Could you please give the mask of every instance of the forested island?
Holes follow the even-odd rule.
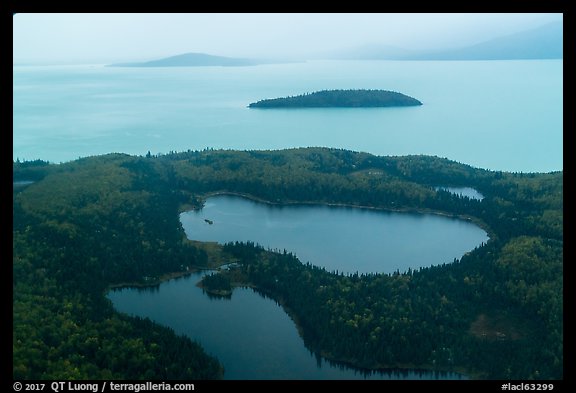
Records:
[[[149,320],[117,313],[104,295],[113,285],[145,285],[197,269],[235,262],[234,266],[209,277],[203,287],[225,296],[237,285],[250,286],[280,302],[298,323],[306,347],[321,357],[368,369],[415,368],[461,372],[478,379],[563,379],[563,173],[512,173],[484,170],[441,158],[425,156],[384,157],[338,149],[306,148],[277,151],[247,151],[203,150],[144,157],[115,154],[85,158],[56,166],[40,160],[13,163],[13,180],[25,185],[13,188],[13,379],[219,379],[225,371],[216,359],[206,354],[197,343]],[[181,211],[201,208],[204,198],[215,193],[234,193],[277,204],[302,203],[339,204],[402,211],[427,211],[470,218],[487,230],[491,239],[457,260],[437,266],[387,274],[341,274],[301,262],[289,252],[272,252],[252,243],[204,244],[187,240],[178,215]],[[438,185],[475,188],[485,196],[481,201],[434,189]]]
[[[416,106],[422,105],[422,102],[416,99],[397,92],[382,90],[355,89],[357,90],[327,90],[282,98],[266,99],[253,103],[249,104],[249,108],[318,108],[341,107],[365,108],[370,107],[393,107]]]

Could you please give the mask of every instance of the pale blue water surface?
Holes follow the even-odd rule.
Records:
[[[150,150],[152,154],[209,148],[252,149],[277,149],[293,147],[324,146],[348,149],[382,155],[430,154],[451,159],[478,167],[496,170],[544,172],[563,169],[563,60],[515,60],[511,61],[318,61],[245,67],[121,68],[97,66],[13,66],[13,153],[14,159],[42,159],[61,162],[85,156],[115,152],[143,155]],[[424,105],[419,107],[274,110],[248,109],[247,104],[261,99],[294,95],[325,89],[344,89],[363,88],[393,90],[418,98]]]
[[[493,170],[532,172],[563,170],[563,60],[531,60],[525,61],[323,61],[243,67],[139,68],[109,68],[101,66],[13,66],[13,158],[64,162],[81,157],[116,152],[140,155],[209,148],[242,149],[275,149],[312,146],[336,147],[382,155],[430,154]],[[197,340],[224,363],[227,379],[353,379],[366,377],[362,372],[329,364],[312,355],[304,346],[292,321],[276,303],[247,289],[236,289],[230,301],[209,299],[194,285],[199,276],[164,283],[155,291],[120,290],[108,295],[118,310],[151,318]],[[326,89],[355,89],[359,88],[395,90],[423,101],[424,106],[404,108],[269,110],[248,109],[247,104],[261,99],[294,95]],[[336,214],[357,215],[360,235],[380,234],[380,238],[405,238],[408,230],[431,220],[428,216],[404,215],[390,231],[381,226],[389,213],[344,210]],[[285,249],[312,263],[348,271],[362,270],[362,259],[355,259],[352,265],[331,266],[306,251],[298,250],[298,241],[292,244],[288,242],[266,245]],[[433,379],[440,378],[459,379],[460,375],[411,372],[374,374],[370,378]],[[304,208],[294,211],[291,220],[276,220],[281,213],[267,208],[268,226],[295,225]],[[480,235],[472,244],[459,243],[455,258],[484,240],[485,233],[469,223],[455,222]],[[387,260],[410,259],[406,257],[384,258],[392,252],[387,245],[379,262],[369,262],[366,272],[384,266]],[[339,220],[327,208],[315,207],[316,222]],[[453,256],[449,255],[423,264],[450,262]],[[425,253],[427,241],[425,236],[415,248]],[[217,215],[209,213],[215,219],[213,229],[224,227]],[[328,230],[316,228],[317,238]],[[380,254],[373,245],[368,254]],[[190,237],[198,233],[190,226]]]

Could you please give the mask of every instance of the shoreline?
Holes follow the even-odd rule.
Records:
[[[473,373],[463,368],[458,367],[454,370],[445,368],[436,368],[430,364],[417,366],[410,364],[378,364],[370,366],[362,366],[354,362],[354,360],[334,357],[329,353],[317,348],[311,348],[307,346],[304,340],[304,331],[300,319],[294,310],[287,305],[285,299],[276,296],[271,292],[265,290],[250,282],[241,283],[236,282],[232,284],[232,294],[235,288],[250,288],[271,299],[281,306],[283,310],[293,322],[297,330],[298,334],[302,340],[305,347],[312,352],[321,357],[323,361],[341,365],[361,371],[365,371],[369,373],[375,373],[386,372],[394,370],[405,371],[414,371],[437,372],[458,374],[470,380],[479,379],[479,375]]]
[[[487,233],[489,242],[495,235],[491,228],[479,218],[471,216],[448,213],[444,211],[425,208],[394,208],[380,207],[365,205],[357,205],[346,203],[336,203],[312,201],[284,201],[274,202],[246,193],[223,191],[215,191],[197,195],[203,205],[199,209],[194,208],[180,211],[180,214],[185,212],[202,210],[204,204],[208,198],[218,196],[235,196],[245,198],[252,201],[273,206],[324,206],[333,207],[354,208],[386,212],[406,213],[427,214],[431,214],[448,218],[455,218],[475,224]]]
[[[229,293],[224,294],[214,293],[203,287],[201,278],[194,285],[206,292],[205,295],[220,296],[226,297],[231,296],[236,288],[250,288],[262,295],[277,303],[293,322],[299,336],[302,340],[305,347],[319,356],[326,362],[330,362],[343,365],[347,367],[362,371],[371,372],[384,372],[392,370],[409,371],[443,372],[459,374],[471,380],[478,379],[479,376],[464,369],[458,368],[454,370],[442,368],[435,368],[431,365],[421,365],[419,366],[407,364],[386,365],[380,364],[369,366],[361,366],[354,362],[354,360],[334,357],[329,353],[318,348],[309,348],[304,341],[304,330],[300,319],[295,311],[287,305],[285,299],[276,296],[271,292],[263,289],[251,282],[232,282],[232,287]],[[108,286],[105,292],[106,293],[112,290],[128,288],[146,288],[155,287],[171,280],[189,276],[204,270],[213,270],[218,271],[220,267],[230,263],[229,261],[222,261],[221,265],[211,268],[203,268],[195,267],[187,271],[175,272],[167,273],[161,276],[153,283],[127,282],[115,284]]]
[[[299,336],[302,340],[305,347],[321,357],[323,361],[339,364],[361,371],[372,373],[384,372],[393,370],[408,371],[419,371],[452,373],[459,374],[471,380],[478,379],[478,376],[463,369],[457,368],[453,370],[441,368],[435,368],[431,365],[423,365],[419,366],[406,364],[363,366],[356,364],[353,360],[334,357],[327,352],[316,348],[309,348],[304,341],[304,331],[300,319],[294,310],[288,306],[283,298],[278,298],[271,292],[262,289],[251,282],[233,282],[230,294],[225,294],[212,293],[204,288],[201,279],[194,285],[206,292],[206,296],[212,295],[225,297],[231,296],[236,288],[250,288],[269,298],[281,306],[283,310],[293,322]],[[122,283],[110,285],[105,292],[117,289],[132,288],[145,288],[158,286],[165,282],[175,279],[185,277],[203,270],[216,270],[219,268],[211,269],[196,268],[185,272],[178,272],[168,273],[162,276],[154,284],[145,284],[136,282],[130,283]]]
[[[198,195],[202,206],[198,207],[182,205],[179,210],[179,214],[191,211],[201,210],[208,198],[218,196],[233,196],[245,198],[254,202],[275,206],[289,205],[294,206],[320,206],[354,208],[378,211],[404,213],[432,214],[449,218],[457,218],[474,224],[486,231],[489,241],[493,238],[489,235],[493,232],[484,222],[474,217],[452,214],[442,211],[418,208],[389,208],[348,204],[344,203],[335,203],[312,201],[282,201],[274,202],[246,193],[223,191],[215,191]],[[417,371],[455,373],[471,380],[479,379],[480,375],[458,367],[454,370],[443,368],[435,368],[432,364],[418,366],[409,364],[376,364],[368,366],[360,366],[354,360],[338,358],[321,349],[316,348],[310,349],[327,362],[331,362],[367,372],[383,372],[392,370],[409,371]],[[209,267],[192,267],[186,271],[166,273],[150,283],[136,282],[125,282],[111,285],[107,287],[106,292],[116,289],[129,288],[142,288],[158,286],[173,279],[185,277],[203,270],[211,270],[218,271],[220,267],[235,261],[220,259],[221,255],[216,259],[212,259]],[[213,293],[202,286],[202,280],[199,280],[195,285],[205,291],[206,295],[221,296],[227,297],[232,295],[235,288],[251,288],[274,301],[278,304],[294,323],[298,333],[304,344],[304,331],[300,319],[295,311],[288,306],[283,298],[278,298],[271,292],[263,290],[251,282],[232,282],[232,287],[230,291],[225,293]],[[186,237],[187,240],[202,248],[215,242],[192,241]],[[222,245],[216,244],[211,246],[221,249]]]
[[[145,288],[154,287],[158,286],[163,283],[174,279],[188,276],[194,273],[199,271],[202,269],[192,269],[188,271],[166,273],[153,281],[149,283],[136,281],[132,282],[124,282],[108,285],[105,290],[105,294],[111,290],[129,288]]]

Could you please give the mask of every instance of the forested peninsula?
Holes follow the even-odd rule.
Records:
[[[274,151],[202,150],[143,157],[118,154],[91,157],[56,165],[39,160],[13,163],[13,229],[13,379],[218,379],[225,371],[217,360],[207,355],[197,343],[149,320],[117,313],[105,295],[111,286],[158,283],[165,278],[227,262],[236,262],[236,268],[223,271],[204,284],[214,290],[233,291],[233,286],[248,285],[277,300],[297,320],[305,345],[321,357],[368,369],[404,367],[457,371],[478,379],[563,379],[563,173],[511,173],[479,169],[442,158],[423,156],[385,157],[337,149],[309,148]],[[300,203],[340,204],[404,211],[429,211],[472,219],[488,231],[490,240],[458,259],[442,265],[388,274],[341,274],[303,263],[288,251],[277,253],[251,243],[233,243],[217,247],[187,240],[178,216],[180,211],[201,207],[205,197],[215,193],[236,193],[277,204]],[[474,188],[485,196],[481,201],[434,189],[437,185]]]
[[[420,101],[416,99],[397,92],[382,90],[376,90],[358,89],[356,90],[326,90],[295,96],[291,96],[282,98],[266,99],[249,104],[249,108],[318,108],[341,107],[351,107],[355,108],[368,107],[393,107],[416,106],[423,105]]]

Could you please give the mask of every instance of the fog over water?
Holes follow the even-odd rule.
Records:
[[[537,27],[563,18],[562,14],[516,13],[447,13],[407,13],[357,13],[269,14],[265,13],[219,14],[188,13],[178,14],[108,14],[57,14],[24,14],[14,15],[13,40],[13,64],[78,64],[149,60],[189,52],[200,52],[223,56],[289,58],[309,59],[336,50],[376,44],[416,50],[454,48],[471,45],[497,37]]]

